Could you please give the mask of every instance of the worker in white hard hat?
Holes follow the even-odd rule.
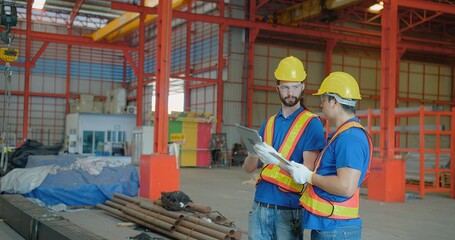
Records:
[[[264,121],[259,132],[264,142],[254,146],[255,153],[249,153],[243,164],[243,169],[250,174],[260,167],[261,172],[257,181],[253,207],[249,215],[249,239],[258,239],[262,240],[273,239],[294,240],[304,238],[300,220],[302,209],[299,203],[300,196],[304,189],[304,185],[296,183],[292,178],[289,173],[281,169],[279,160],[271,154],[279,154],[287,158],[306,165],[312,169],[313,163],[324,144],[324,136],[322,123],[317,116],[304,107],[303,100],[304,82],[306,75],[302,62],[295,57],[290,56],[281,60],[275,72],[277,83],[276,90],[281,101],[281,108],[278,113],[270,117]]]
[[[317,158],[313,170],[299,163],[292,162],[292,166],[287,167],[295,182],[302,184],[308,184],[300,199],[300,203],[305,209],[302,219],[303,228],[311,230],[311,240],[338,239],[361,240],[362,221],[359,216],[359,187],[368,175],[373,149],[371,137],[362,126],[359,119],[355,116],[355,105],[361,98],[358,84],[354,77],[344,72],[333,72],[323,80],[317,93],[313,94],[321,97],[321,106],[323,115],[338,129],[329,135],[326,145]]]

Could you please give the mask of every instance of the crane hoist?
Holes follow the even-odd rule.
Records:
[[[8,160],[9,152],[11,148],[9,141],[9,133],[11,130],[8,123],[9,117],[10,108],[11,88],[11,82],[12,72],[10,63],[17,60],[18,56],[18,50],[10,47],[15,35],[9,34],[12,26],[16,26],[17,22],[17,12],[15,6],[7,5],[3,5],[3,0],[0,5],[0,25],[5,26],[5,30],[0,34],[0,39],[8,46],[6,47],[0,48],[0,59],[5,62],[5,69],[4,73],[5,81],[4,100],[3,105],[2,125],[0,143],[1,148],[0,169],[0,176],[6,174],[8,164]]]

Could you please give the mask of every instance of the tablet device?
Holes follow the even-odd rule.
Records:
[[[253,147],[256,143],[262,143],[262,139],[259,135],[257,131],[254,129],[248,128],[243,126],[239,124],[235,124],[236,128],[240,135],[243,142],[249,153],[258,155],[257,154]]]
[[[236,128],[240,135],[242,140],[249,152],[253,154],[257,154],[254,149],[253,146],[257,143],[261,144],[262,143],[262,139],[259,135],[257,131],[254,129],[248,128],[238,124],[235,124]],[[275,152],[271,152],[269,153],[281,162],[287,165],[291,165],[288,160],[283,157],[279,154],[276,154]]]
[[[269,152],[270,154],[276,158],[281,162],[287,165],[292,166],[292,163],[291,165],[290,161],[283,157],[279,154],[277,154],[273,152]]]

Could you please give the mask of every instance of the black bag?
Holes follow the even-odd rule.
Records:
[[[166,209],[172,211],[178,211],[184,209],[187,204],[192,201],[189,197],[188,195],[181,191],[176,191],[174,192],[162,192],[161,197],[162,206]]]

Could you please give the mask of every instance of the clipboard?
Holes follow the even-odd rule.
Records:
[[[257,154],[253,147],[256,143],[262,144],[261,143],[263,142],[262,139],[258,133],[255,129],[248,128],[243,126],[239,124],[235,124],[236,128],[240,135],[242,140],[246,147],[248,151],[249,152],[253,154]],[[274,152],[269,152],[269,153],[281,162],[287,165],[291,165],[291,163],[286,159],[279,154],[277,154]]]

